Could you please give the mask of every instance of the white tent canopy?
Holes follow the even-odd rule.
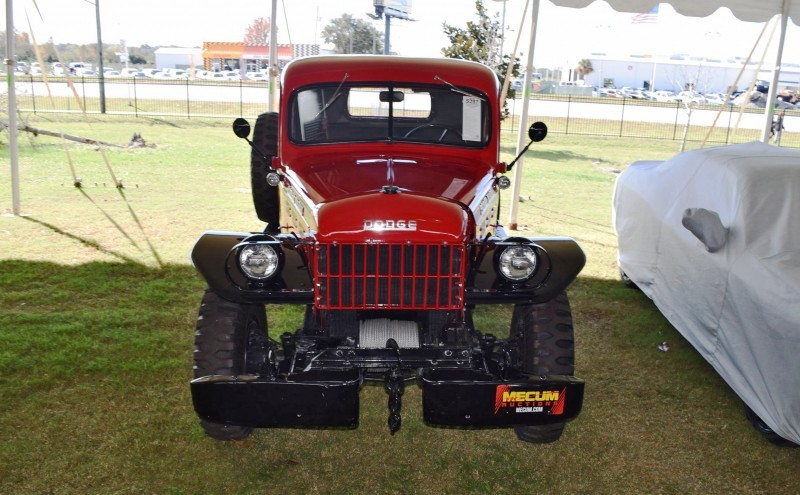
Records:
[[[747,22],[765,22],[780,14],[784,13],[784,4],[786,14],[791,18],[795,24],[800,25],[800,1],[793,5],[791,0],[675,0],[660,2],[649,0],[605,0],[613,9],[621,12],[638,13],[647,12],[660,3],[666,3],[672,6],[679,14],[690,17],[707,17],[723,7],[729,9],[736,18]],[[554,5],[575,8],[582,8],[591,4],[596,0],[550,0]]]

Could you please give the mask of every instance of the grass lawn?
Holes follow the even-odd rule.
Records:
[[[365,386],[361,393],[360,427],[355,430],[259,430],[245,442],[223,443],[206,438],[194,414],[189,391],[195,319],[204,284],[189,263],[188,254],[197,236],[205,230],[261,230],[249,194],[249,148],[232,134],[228,122],[101,119],[76,120],[38,116],[29,125],[125,145],[136,131],[154,148],[105,148],[108,164],[126,188],[117,191],[101,152],[94,147],[43,136],[20,136],[22,217],[0,216],[0,494],[79,494],[417,493],[800,494],[800,449],[776,448],[761,438],[745,420],[740,400],[643,295],[618,282],[615,236],[611,227],[611,194],[616,173],[636,159],[664,159],[677,152],[678,142],[553,135],[531,149],[525,160],[518,222],[521,235],[569,235],[586,250],[588,264],[570,291],[576,335],[576,374],[587,381],[583,413],[569,424],[560,442],[544,446],[520,443],[511,430],[460,430],[427,427],[421,419],[421,393],[417,387],[406,388],[400,433],[388,435],[386,395],[382,387]],[[297,307],[270,306],[268,312],[271,334],[295,330],[301,314]],[[510,307],[483,308],[475,320],[481,330],[502,334],[510,321]],[[0,213],[11,212],[7,136],[1,136]],[[507,135],[503,158],[511,160],[516,136]],[[76,190],[65,148],[84,187]],[[508,222],[508,189],[501,219]],[[662,340],[670,343],[669,353],[656,350]]]

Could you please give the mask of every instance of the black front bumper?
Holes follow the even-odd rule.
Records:
[[[201,418],[218,423],[258,427],[338,427],[353,428],[358,425],[360,376],[357,370],[344,371],[312,371],[294,374],[288,378],[271,380],[252,376],[244,377],[235,377],[215,375],[198,378],[190,382],[195,411]]]
[[[361,373],[357,369],[343,370],[314,370],[277,378],[211,376],[195,379],[190,383],[195,410],[201,418],[218,423],[258,427],[338,427],[353,428],[358,425]],[[547,424],[566,421],[577,416],[582,407],[584,380],[569,376],[529,377],[512,380],[502,380],[483,372],[453,369],[426,369],[418,375],[423,394],[423,416],[426,423],[439,426],[488,427]]]
[[[582,407],[584,388],[584,380],[570,376],[554,375],[546,377],[529,377],[513,380],[496,380],[490,375],[473,371],[433,369],[424,371],[421,376],[423,395],[423,413],[426,423],[434,425],[472,427],[531,425],[538,425],[562,422],[572,419],[578,415]]]

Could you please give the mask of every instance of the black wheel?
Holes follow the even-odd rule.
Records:
[[[628,276],[622,269],[623,268],[619,268],[620,279],[625,286],[631,288],[638,288],[637,286]]]
[[[251,150],[251,186],[254,205],[258,218],[268,224],[267,229],[275,232],[279,231],[280,219],[280,207],[278,187],[269,185],[266,181],[267,174],[272,171],[271,166],[271,159],[278,154],[278,128],[279,118],[277,113],[263,113],[257,118],[254,128],[252,140],[254,146]],[[259,152],[263,152],[264,156]]]
[[[438,124],[422,124],[408,131],[404,136],[404,138],[410,138],[412,135],[422,131],[428,130],[441,131],[441,133],[435,141],[440,143],[445,142],[445,137],[452,135],[457,137],[457,141],[463,141],[461,134],[457,131],[444,125]]]
[[[263,305],[233,303],[221,298],[211,291],[207,289],[202,300],[196,326],[194,356],[194,378],[212,375],[222,375],[231,376],[257,372],[263,352],[254,343],[266,338],[266,317]],[[252,433],[253,427],[215,423],[201,418],[200,423],[208,435],[217,440],[232,440],[243,439]],[[257,359],[248,359],[250,350]]]
[[[574,376],[574,332],[570,306],[567,294],[563,293],[551,301],[540,304],[516,304],[512,317],[511,335],[521,335],[521,369],[526,374],[540,376],[556,374]],[[526,442],[539,444],[554,442],[560,438],[565,426],[564,422],[545,425],[527,426],[516,426],[515,431],[519,439]]]
[[[752,425],[766,440],[775,445],[785,447],[798,447],[798,445],[780,436],[765,423],[752,409],[745,405],[745,416]]]

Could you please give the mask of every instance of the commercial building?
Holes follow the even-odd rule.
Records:
[[[674,55],[668,58],[657,58],[644,55],[631,55],[623,57],[613,57],[602,54],[593,54],[589,59],[594,70],[583,77],[587,85],[599,87],[626,87],[673,91],[692,90],[702,93],[719,92],[727,92],[730,86],[744,91],[754,79],[769,80],[772,67],[763,65],[759,68],[758,61],[749,61],[737,83],[737,78],[745,59],[734,59],[724,60],[684,55]],[[781,88],[797,90],[800,83],[800,64],[783,64],[779,84]]]

